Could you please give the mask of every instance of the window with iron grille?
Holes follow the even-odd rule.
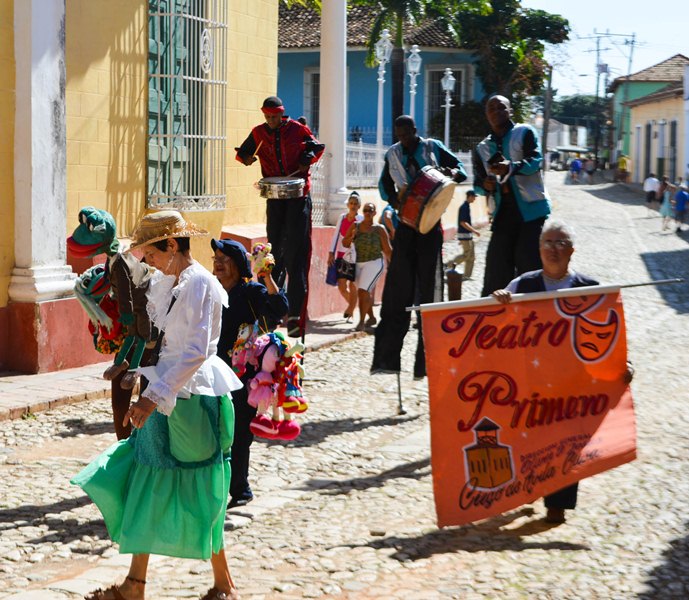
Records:
[[[226,203],[225,180],[226,135],[226,83],[227,0],[149,0],[148,109],[147,202],[148,208],[176,208],[182,210],[210,210],[224,208]]]
[[[320,92],[320,71],[314,68],[306,68],[304,72],[304,110],[309,128],[316,134],[319,129],[319,114]]]

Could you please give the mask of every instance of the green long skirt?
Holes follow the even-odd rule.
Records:
[[[147,553],[186,558],[208,559],[223,548],[224,518],[231,476],[229,456],[234,430],[234,411],[232,402],[227,396],[213,397],[195,395],[187,399],[179,398],[169,418],[155,410],[140,430],[106,450],[70,481],[85,491],[101,511],[111,539],[119,544],[121,553]]]

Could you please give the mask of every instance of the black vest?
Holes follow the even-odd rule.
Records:
[[[537,270],[522,274],[517,284],[516,293],[533,293],[546,291],[544,281],[542,276],[543,270]],[[599,282],[588,277],[575,272],[573,276],[572,288],[592,286],[599,285]]]

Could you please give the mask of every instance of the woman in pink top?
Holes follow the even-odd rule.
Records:
[[[342,245],[342,241],[353,224],[362,220],[364,218],[358,212],[361,205],[361,200],[358,192],[354,191],[350,194],[347,202],[348,212],[341,215],[338,220],[333,237],[328,258],[328,266],[333,265],[337,259],[341,259],[345,252],[346,248]],[[347,322],[351,321],[357,302],[358,294],[355,282],[340,277],[338,273],[338,289],[343,298],[347,303],[347,307],[343,315]]]

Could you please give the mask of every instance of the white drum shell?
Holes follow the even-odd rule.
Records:
[[[275,177],[261,178],[258,183],[261,197],[272,199],[282,199],[301,198],[304,194],[305,181],[303,178]]]

